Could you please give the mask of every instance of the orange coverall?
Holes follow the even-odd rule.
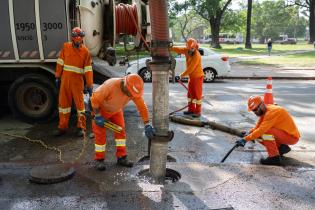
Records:
[[[61,78],[61,83],[59,95],[59,124],[58,128],[65,131],[68,127],[69,119],[71,111],[72,101],[73,99],[76,106],[78,117],[77,127],[81,129],[86,129],[86,119],[84,114],[85,112],[83,91],[84,89],[84,75],[87,87],[93,87],[93,75],[91,63],[91,58],[88,49],[82,44],[80,48],[74,48],[71,41],[63,44],[63,48],[60,53],[57,63],[55,77],[57,78]]]
[[[116,144],[116,157],[122,157],[127,155],[126,146],[126,136],[124,118],[123,113],[123,109],[131,99],[134,102],[137,108],[144,123],[145,124],[149,122],[149,114],[148,109],[144,101],[143,97],[136,98],[127,96],[121,89],[121,83],[123,79],[119,78],[113,78],[106,81],[100,86],[96,89],[91,98],[91,104],[93,109],[99,109],[102,116],[106,119],[122,127],[122,133],[114,133],[114,136]],[[106,143],[106,128],[98,126],[93,120],[92,127],[93,131],[95,135],[95,155],[94,160],[100,160],[105,159]]]
[[[300,134],[292,118],[288,112],[282,107],[275,105],[266,105],[267,109],[266,113],[260,117],[255,127],[251,129],[250,134],[243,138],[247,141],[253,140],[259,138],[261,139],[260,143],[266,147],[269,157],[273,157],[279,155],[278,147],[282,144],[287,144],[292,145],[297,143],[300,137]]]
[[[191,57],[188,53],[188,48],[186,47],[172,47],[171,50],[172,51],[176,52],[178,54],[184,54],[186,58],[186,67],[187,69],[179,76],[184,77],[189,76],[188,89],[187,97],[188,99],[188,111],[197,114],[201,114],[202,96],[202,90],[204,75],[202,68],[201,60],[201,56],[198,50],[196,49],[194,54]]]

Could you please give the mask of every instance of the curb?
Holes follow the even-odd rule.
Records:
[[[271,76],[273,80],[315,80],[315,77],[283,77]],[[218,79],[246,79],[251,80],[249,79],[254,80],[260,80],[264,79],[263,80],[267,79],[268,76],[260,76],[256,77],[222,77]]]

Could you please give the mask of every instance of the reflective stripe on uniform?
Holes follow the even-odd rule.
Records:
[[[77,114],[80,115],[83,113],[85,113],[85,109],[81,110],[77,110]]]
[[[65,108],[63,108],[59,107],[59,113],[67,114],[71,112],[71,107]]]
[[[103,145],[95,144],[95,152],[105,152],[106,146],[106,144]]]
[[[197,102],[197,99],[193,99],[192,102],[194,104],[198,103]]]
[[[73,66],[68,65],[64,65],[64,71],[68,71],[80,74],[83,74],[84,72],[85,71],[81,68],[80,68]]]
[[[191,102],[193,100],[191,98],[187,98],[188,102]]]
[[[202,103],[202,99],[198,100],[196,100],[196,104],[199,105],[203,104]]]
[[[266,88],[265,93],[272,93],[272,89],[267,89]]]
[[[274,141],[275,139],[273,135],[269,134],[264,134],[261,136],[264,141]]]
[[[85,66],[84,69],[84,73],[91,71],[92,71],[92,66]]]
[[[116,145],[116,147],[121,146],[126,146],[126,139],[115,139]]]
[[[62,59],[58,58],[57,60],[57,64],[64,66],[62,65],[64,65],[64,61]]]

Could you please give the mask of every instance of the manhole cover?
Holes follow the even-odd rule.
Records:
[[[177,182],[181,178],[181,174],[178,172],[172,169],[166,168],[165,184],[166,183],[173,183]],[[144,169],[138,173],[138,176],[142,177],[146,177],[149,182],[154,183],[154,180],[151,174],[150,173],[149,169]]]
[[[55,164],[57,165],[52,165],[38,166],[33,168],[30,172],[30,176],[29,180],[34,183],[41,184],[50,184],[62,182],[67,180],[73,177],[75,170],[73,167],[64,165],[62,164]]]

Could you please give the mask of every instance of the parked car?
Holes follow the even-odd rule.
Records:
[[[296,44],[297,42],[298,41],[294,38],[288,38],[280,42],[280,44]]]
[[[206,48],[199,48],[199,51],[202,57],[202,66],[204,73],[204,82],[213,82],[217,78],[225,76],[230,72],[231,68],[228,57],[218,54],[211,50]],[[147,60],[151,61],[151,57],[148,57],[130,62],[125,74],[135,73],[140,75],[145,82],[152,82],[152,75],[151,71],[147,68],[146,64]],[[184,55],[179,55],[175,57],[176,62],[175,71],[175,75],[178,76],[186,69],[186,59]]]

